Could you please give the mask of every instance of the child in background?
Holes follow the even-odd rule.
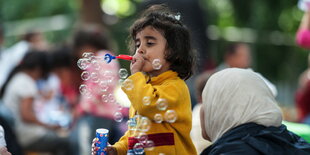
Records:
[[[132,75],[123,83],[122,88],[127,95],[131,103],[129,114],[130,120],[128,130],[120,140],[112,146],[107,146],[106,151],[110,154],[126,154],[126,152],[130,154],[159,154],[161,153],[169,155],[178,154],[197,154],[190,137],[192,118],[190,96],[187,85],[184,80],[188,79],[192,74],[194,58],[193,52],[191,48],[189,31],[180,21],[180,15],[174,14],[165,5],[153,5],[145,11],[139,19],[132,26],[130,32],[130,36],[132,40],[131,47],[134,47],[135,53],[131,65],[131,71]],[[98,148],[93,146],[93,155]],[[148,123],[150,123],[149,128],[147,127]],[[97,142],[95,139],[93,144]],[[145,141],[140,139],[148,139]]]

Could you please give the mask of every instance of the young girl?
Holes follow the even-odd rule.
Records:
[[[135,53],[131,65],[131,71],[132,75],[124,82],[122,88],[127,95],[131,103],[129,114],[130,120],[128,124],[128,130],[120,140],[112,146],[107,146],[106,151],[110,154],[126,154],[126,152],[130,154],[164,154],[168,155],[179,154],[189,155],[197,154],[194,146],[191,140],[190,135],[192,120],[190,96],[187,85],[184,80],[188,79],[192,74],[193,60],[194,59],[191,47],[189,31],[180,21],[180,16],[172,13],[164,5],[154,5],[146,10],[139,19],[135,22],[131,28],[130,36],[132,40],[131,47],[134,45]],[[94,151],[98,149],[93,147]]]

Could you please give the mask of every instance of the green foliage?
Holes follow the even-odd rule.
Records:
[[[75,12],[78,7],[78,4],[76,0],[24,0],[3,0],[1,1],[0,2],[0,20],[3,21],[11,21],[24,19],[28,19],[48,16],[60,14],[71,14]]]
[[[202,3],[208,5],[207,10],[209,17],[209,24],[218,26],[222,30],[228,26],[243,27],[251,28],[256,31],[257,37],[256,42],[252,43],[251,45],[254,57],[255,69],[273,80],[295,81],[300,72],[306,68],[307,60],[306,56],[308,52],[294,45],[294,37],[303,14],[304,13],[297,8],[297,1],[267,0],[261,0],[257,1],[253,0],[203,0]],[[272,32],[278,32],[285,35],[279,36],[277,37],[281,40],[288,40],[278,44],[276,44],[272,41],[278,42],[276,35],[276,39],[272,40]],[[219,46],[222,46],[222,41],[213,41],[210,48],[224,50]],[[222,52],[218,51],[216,52],[220,52],[220,57],[222,56]],[[216,15],[213,15],[215,11]],[[284,44],[288,42],[290,44]]]
[[[73,20],[75,17],[79,7],[78,1],[74,0],[51,0],[53,1],[45,0],[25,0],[27,1],[19,0],[2,0],[0,3],[0,23],[6,23],[18,21],[22,21],[30,19],[35,19],[43,17],[50,17],[56,15],[64,15],[69,16]],[[63,41],[70,32],[71,26],[68,29],[50,32],[45,33],[45,35],[50,42],[56,42]],[[5,42],[6,45],[9,46],[20,39],[22,37],[14,35],[15,36],[10,36],[6,37]],[[8,33],[10,31],[15,31],[15,27],[5,27],[5,31]],[[20,26],[19,24],[14,26]],[[54,23],[57,24],[59,23]]]

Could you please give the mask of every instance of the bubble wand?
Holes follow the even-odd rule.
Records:
[[[114,59],[120,59],[127,60],[131,61],[132,60],[132,56],[126,55],[122,55],[114,56],[110,54],[105,54],[104,59],[107,63],[109,63]]]

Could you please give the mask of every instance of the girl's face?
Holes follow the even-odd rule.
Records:
[[[150,26],[147,26],[139,32],[136,35],[135,43],[136,49],[135,55],[140,55],[144,59],[144,63],[142,68],[141,71],[148,73],[152,76],[156,76],[170,69],[170,63],[165,60],[165,55],[167,48],[167,42],[161,32]],[[156,60],[157,62],[157,67],[158,65],[158,60],[159,60],[161,67],[158,69],[156,66]],[[155,63],[152,62],[155,60]]]

